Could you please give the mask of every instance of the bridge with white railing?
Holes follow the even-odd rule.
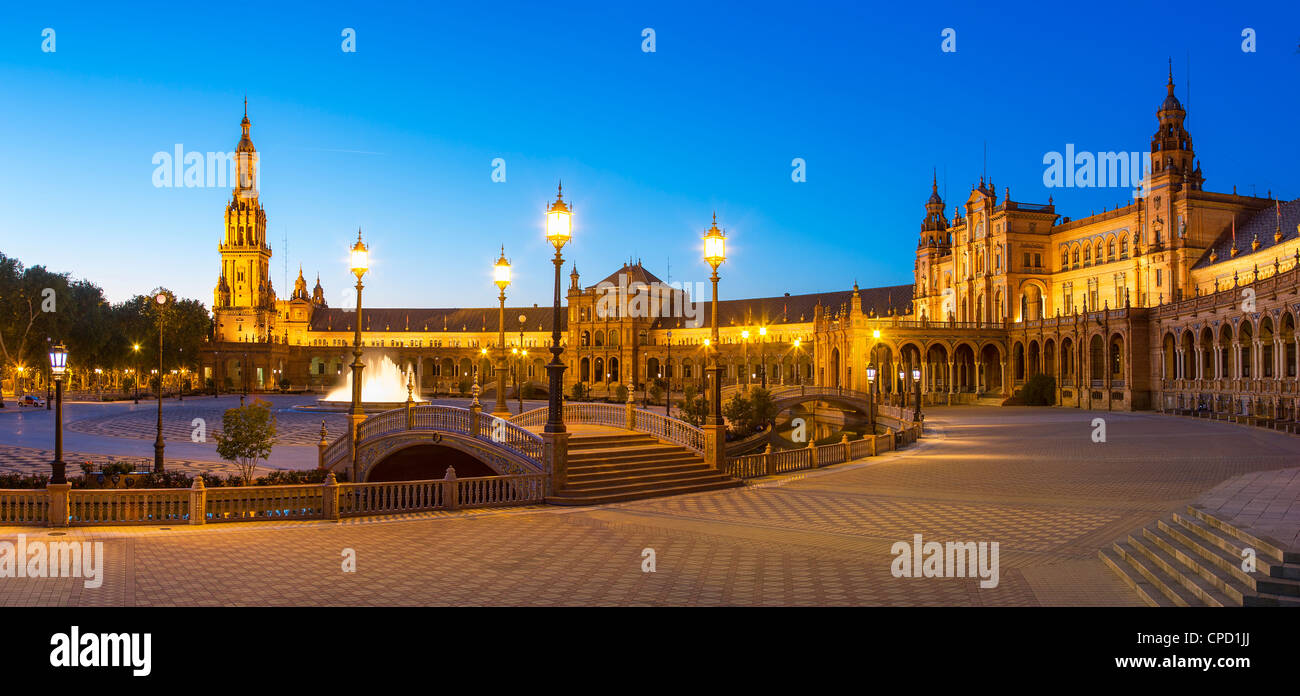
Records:
[[[543,442],[540,435],[508,421],[483,413],[479,409],[439,405],[412,405],[371,416],[359,425],[356,434],[356,471],[353,475],[353,433],[345,433],[320,451],[320,467],[342,474],[346,472],[357,482],[365,482],[375,466],[397,452],[420,445],[439,445],[462,451],[482,462],[499,475],[513,476],[543,473]]]
[[[873,397],[870,393],[839,387],[807,385],[797,386],[773,386],[769,390],[773,403],[781,410],[802,403],[818,401],[832,403],[866,413],[869,408]],[[757,385],[731,385],[723,388],[722,397],[724,402],[752,387],[757,388]]]

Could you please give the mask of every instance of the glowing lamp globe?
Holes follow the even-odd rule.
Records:
[[[358,280],[368,271],[368,249],[361,239],[361,231],[358,229],[358,238],[356,244],[350,249],[350,270],[357,276]]]
[[[545,218],[546,238],[558,251],[571,239],[572,229],[571,211],[568,205],[562,200],[562,184],[558,190],[556,200],[548,207]]]
[[[503,291],[511,282],[511,270],[509,262],[504,255],[503,247],[501,256],[494,265],[493,270],[494,283]]]
[[[57,378],[61,377],[66,374],[68,353],[64,345],[61,343],[52,348],[49,354],[51,369],[51,373]]]

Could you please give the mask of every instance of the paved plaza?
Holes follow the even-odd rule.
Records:
[[[951,407],[928,412],[929,437],[900,452],[803,473],[754,481],[744,488],[590,508],[542,507],[301,523],[70,529],[61,539],[101,539],[108,557],[103,587],[88,590],[76,579],[0,579],[0,606],[47,605],[865,605],[1137,605],[1137,596],[1097,560],[1097,550],[1130,531],[1182,507],[1234,476],[1295,466],[1300,438],[1246,427],[1153,414],[1037,408]],[[917,534],[934,541],[999,542],[1000,584],[983,590],[976,579],[892,577],[890,547]],[[1107,443],[1093,443],[1091,420],[1099,415],[1107,420]],[[22,533],[48,540],[47,528],[4,529],[0,540]],[[356,573],[341,572],[344,549],[356,550]],[[656,573],[642,572],[644,549],[654,549]]]

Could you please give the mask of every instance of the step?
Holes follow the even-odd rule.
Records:
[[[697,471],[714,471],[699,461],[661,465],[651,465],[633,468],[617,467],[602,467],[591,470],[586,468],[576,471],[570,469],[567,473],[567,481],[572,482],[582,482],[612,478],[660,475],[666,473],[685,473]]]
[[[601,495],[645,491],[663,488],[669,488],[681,485],[706,483],[729,480],[724,474],[709,471],[707,472],[680,474],[676,476],[657,480],[645,481],[636,478],[617,483],[595,482],[577,487],[565,486],[557,495],[576,493],[587,495]]]
[[[641,491],[595,494],[586,490],[575,494],[562,491],[546,499],[547,504],[580,506],[614,503],[649,498],[720,490],[743,486],[744,481],[727,479],[718,482],[693,484],[660,488],[647,491]]]
[[[1238,527],[1196,505],[1188,505],[1187,512],[1192,516],[1215,528],[1235,537],[1255,549],[1259,556],[1268,556],[1277,562],[1292,563],[1300,563],[1300,550],[1288,550],[1273,540],[1257,536]]]
[[[645,488],[692,480],[711,479],[717,479],[720,475],[710,469],[698,469],[693,471],[677,472],[665,472],[657,474],[601,478],[577,481],[569,480],[562,491],[588,491],[598,489],[623,488]]]
[[[676,455],[690,455],[690,457],[699,457],[694,451],[674,446],[666,446],[666,448],[653,448],[606,450],[590,450],[590,453],[574,454],[569,454],[568,461],[575,463],[604,462],[640,462],[653,461],[657,458],[672,457]]]
[[[1118,541],[1113,544],[1113,551],[1152,586],[1172,605],[1181,607],[1198,606],[1202,604],[1196,597],[1185,590],[1180,583],[1163,571],[1142,553],[1126,542]]]
[[[630,433],[624,434],[572,437],[570,437],[568,444],[570,450],[609,446],[627,443],[640,443],[653,444],[659,441],[649,434]]]
[[[1176,525],[1197,538],[1198,543],[1221,552],[1226,560],[1231,561],[1234,568],[1240,570],[1244,549],[1253,548],[1234,537],[1193,517],[1175,512],[1172,517]],[[1289,563],[1281,563],[1265,555],[1260,555],[1256,549],[1256,571],[1266,577],[1300,580],[1300,564]]]
[[[1300,607],[1300,597],[1281,595],[1270,593],[1259,593],[1245,597],[1244,606],[1290,607]]]
[[[1242,606],[1245,597],[1256,593],[1248,574],[1242,573],[1244,580],[1230,570],[1218,566],[1215,562],[1200,555],[1197,548],[1185,546],[1181,542],[1160,528],[1158,524],[1142,528],[1143,540],[1180,564],[1180,579],[1191,589],[1189,582],[1199,587],[1223,596],[1214,598],[1228,606]]]
[[[1193,596],[1196,601],[1191,605],[1226,606],[1240,606],[1243,593],[1238,592],[1236,598],[1226,594],[1211,580],[1204,577],[1193,568],[1184,563],[1185,552],[1181,557],[1176,557],[1164,547],[1168,540],[1163,544],[1152,539],[1160,536],[1148,528],[1142,528],[1140,538],[1132,534],[1128,537],[1128,545],[1141,554],[1166,575],[1181,585],[1181,589]]]
[[[1121,580],[1137,593],[1140,599],[1149,606],[1162,607],[1172,607],[1176,605],[1148,581],[1113,549],[1101,549],[1098,554],[1103,563],[1119,576]]]
[[[672,465],[697,462],[703,462],[703,458],[692,452],[678,451],[672,453],[656,455],[652,457],[644,457],[586,460],[575,462],[570,461],[568,468],[569,472],[578,471],[593,471],[612,468],[642,468],[663,465]]]

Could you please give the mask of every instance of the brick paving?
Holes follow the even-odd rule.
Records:
[[[53,450],[0,445],[0,473],[49,474],[51,470],[50,463],[54,458]],[[139,470],[152,470],[153,458],[128,456],[65,452],[63,458],[67,465],[68,476],[81,475],[80,463],[88,461],[98,468],[103,464],[123,462],[139,465]],[[186,460],[167,457],[164,464],[167,470],[182,471],[192,476],[198,473],[218,474],[222,476],[241,473],[238,467],[231,462]],[[260,476],[272,470],[265,467],[259,467],[257,471]]]
[[[1300,453],[1300,438],[1232,425],[1145,414],[1021,408],[936,408],[927,415],[933,435],[902,452],[798,474],[757,481],[745,488],[591,508],[532,508],[409,515],[372,520],[174,527],[71,529],[63,539],[104,539],[110,567],[103,587],[91,591],[72,579],[0,579],[0,606],[59,604],[181,605],[1138,605],[1137,597],[1096,559],[1097,550],[1125,532],[1178,509],[1231,476],[1294,466]],[[921,533],[926,541],[999,542],[1000,583],[984,590],[974,578],[893,578],[891,544],[910,540]],[[1091,442],[1091,419],[1100,416],[1108,421],[1107,443]],[[356,551],[357,573],[341,572],[342,550]],[[656,552],[657,573],[642,573],[642,549]],[[22,531],[44,538],[50,529],[0,530],[0,540]]]

